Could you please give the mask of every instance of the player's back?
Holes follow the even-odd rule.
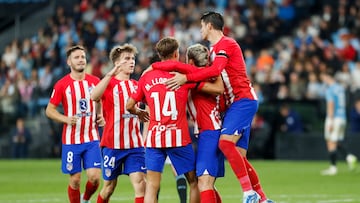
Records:
[[[139,88],[141,88],[144,93],[146,101],[150,109],[150,117],[149,130],[146,142],[146,147],[172,147],[185,146],[191,142],[188,126],[186,112],[186,107],[189,89],[195,87],[195,84],[186,84],[173,91],[167,88],[165,84],[165,81],[174,76],[168,72],[157,70],[152,70],[143,75],[139,81]]]

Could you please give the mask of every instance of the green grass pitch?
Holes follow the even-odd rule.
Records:
[[[336,176],[329,177],[321,176],[320,171],[328,166],[327,161],[274,161],[250,160],[258,172],[264,189],[270,198],[279,203],[351,203],[360,203],[360,170],[352,171],[348,171],[345,162],[338,162],[339,172]],[[63,203],[68,202],[67,197],[67,190],[68,176],[61,173],[60,168],[60,160],[55,159],[53,160],[0,160],[0,203]],[[226,163],[226,177],[217,180],[216,186],[220,193],[224,203],[237,203],[242,202],[242,192],[238,183],[230,168],[228,163]],[[162,180],[159,202],[170,203],[174,203],[179,202],[175,185],[175,180],[168,165],[166,165]],[[111,202],[133,202],[133,192],[127,176],[120,176],[118,180],[118,186],[111,199]],[[97,192],[90,202],[96,202]],[[84,184],[85,178],[85,173],[82,177]],[[82,192],[84,187],[82,183]]]

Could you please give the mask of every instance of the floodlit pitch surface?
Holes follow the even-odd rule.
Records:
[[[337,176],[321,176],[319,172],[329,166],[326,161],[273,161],[251,160],[259,175],[264,189],[270,198],[274,200],[278,203],[335,203],[360,202],[360,167],[355,171],[349,172],[345,162],[338,162],[339,169]],[[61,203],[68,202],[67,197],[67,190],[68,176],[61,173],[60,168],[60,160],[55,159],[51,160],[0,160],[0,203]],[[239,184],[232,172],[228,163],[226,163],[226,177],[217,180],[216,186],[222,197],[224,203],[236,203],[241,202],[242,194]],[[175,180],[168,165],[165,168],[162,180],[159,202],[169,203],[174,203],[179,202],[175,185]],[[133,202],[133,191],[127,176],[121,176],[118,180],[118,185],[111,199],[111,202]],[[98,192],[92,197],[91,202],[95,203]],[[83,172],[82,191],[84,187],[85,175]]]

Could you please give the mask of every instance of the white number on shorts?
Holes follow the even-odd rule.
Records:
[[[105,156],[104,159],[104,167],[109,167],[109,166],[113,168],[115,167],[115,157],[113,157]]]
[[[71,151],[70,150],[67,154],[67,162],[69,163],[73,162],[73,152]]]
[[[155,120],[157,121],[161,121],[161,117],[160,112],[161,112],[163,116],[171,116],[171,120],[176,120],[177,118],[177,114],[178,114],[176,106],[175,92],[171,91],[172,92],[166,92],[165,99],[164,97],[163,106],[161,110],[161,105],[160,101],[159,94],[158,92],[153,92],[152,91],[151,96],[154,100],[155,114]]]

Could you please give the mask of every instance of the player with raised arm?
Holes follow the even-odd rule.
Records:
[[[85,49],[81,46],[77,45],[72,47],[67,50],[67,62],[71,72],[55,83],[51,97],[46,109],[46,115],[51,119],[63,123],[62,142],[62,172],[70,175],[68,190],[68,197],[71,203],[80,203],[80,189],[82,166],[86,170],[87,180],[85,192],[81,201],[86,203],[97,189],[99,185],[101,170],[101,160],[99,144],[99,135],[96,123],[104,124],[100,103],[97,103],[90,98],[91,92],[100,79],[85,73],[85,68],[87,63]],[[64,112],[63,114],[58,111],[57,107],[62,104]]]
[[[152,203],[157,202],[157,193],[159,189],[161,176],[166,158],[168,155],[177,173],[178,174],[185,174],[190,187],[190,202],[193,203],[199,202],[199,191],[197,185],[197,181],[195,173],[195,155],[192,146],[188,126],[186,114],[186,106],[189,89],[194,88],[196,84],[187,84],[182,86],[175,90],[166,89],[164,82],[173,76],[168,72],[157,70],[152,70],[147,72],[140,78],[138,91],[130,97],[127,103],[127,110],[134,114],[139,114],[142,110],[136,108],[135,103],[145,100],[150,110],[150,120],[148,129],[148,133],[145,140],[146,151],[145,156],[145,164],[147,169],[145,197],[145,203]],[[173,60],[179,60],[179,44],[175,38],[166,37],[157,42],[156,49],[163,63]]]
[[[174,77],[166,81],[168,88],[175,89],[187,82],[197,82],[220,75],[222,76],[225,89],[224,93],[227,109],[223,119],[219,147],[224,154],[231,166],[242,187],[244,193],[243,198],[243,203],[254,202],[273,202],[267,198],[261,187],[256,171],[248,161],[246,157],[248,146],[250,133],[251,123],[258,108],[258,103],[256,94],[246,73],[246,67],[240,46],[234,39],[224,36],[223,32],[224,22],[222,15],[215,12],[205,12],[201,18],[201,34],[203,39],[211,42],[211,57],[213,61],[210,67],[194,71],[185,75],[177,73]],[[194,69],[189,65],[185,65],[175,61],[166,66],[156,63],[152,64],[153,69],[184,72],[184,69],[189,70]]]
[[[98,196],[97,203],[104,203],[109,202],[111,196],[114,191],[117,184],[117,178],[122,174],[128,175],[134,189],[135,195],[134,203],[141,203],[144,201],[145,187],[145,172],[144,149],[139,120],[137,117],[131,114],[126,110],[125,105],[130,95],[137,91],[137,81],[130,79],[130,75],[133,73],[135,65],[135,56],[137,52],[136,47],[130,44],[125,44],[113,47],[109,55],[110,60],[114,66],[104,77],[98,84],[92,92],[91,97],[94,101],[102,101],[106,125],[105,125],[100,145],[101,146],[103,165],[102,173],[104,181],[103,187]]]

